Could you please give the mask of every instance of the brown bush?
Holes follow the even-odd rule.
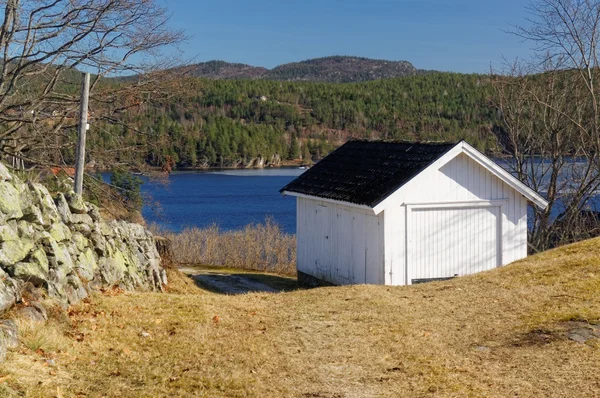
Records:
[[[172,251],[175,262],[182,264],[200,264],[245,269],[284,274],[296,274],[296,240],[294,235],[286,234],[272,219],[268,218],[261,224],[250,224],[240,230],[232,231],[221,231],[217,225],[213,225],[207,228],[188,228],[178,234],[161,232],[159,234],[172,241]]]

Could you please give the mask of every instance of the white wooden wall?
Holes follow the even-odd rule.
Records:
[[[338,285],[349,284],[381,284],[385,283],[384,274],[384,218],[382,213],[378,217],[368,210],[364,210],[335,203],[297,197],[297,266],[299,271]]]
[[[406,271],[406,246],[407,206],[425,203],[437,203],[505,200],[501,216],[501,263],[504,265],[525,257],[527,253],[527,200],[521,195],[466,155],[462,153],[438,170],[430,169],[425,171],[405,185],[390,198],[390,203],[380,215],[384,213],[385,255],[385,284],[402,285],[407,284]],[[442,256],[448,254],[442,252],[438,254]]]

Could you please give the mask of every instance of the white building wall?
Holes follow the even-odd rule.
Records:
[[[406,249],[407,205],[430,203],[462,202],[488,200],[507,200],[502,208],[502,266],[527,256],[527,201],[524,197],[465,154],[461,154],[438,170],[428,169],[406,184],[389,199],[384,212],[385,256],[385,284],[406,285]]]
[[[299,271],[338,285],[349,284],[384,284],[384,217],[382,213],[376,217],[372,211],[314,199],[297,197],[297,266]]]

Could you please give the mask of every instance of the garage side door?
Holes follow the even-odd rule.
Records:
[[[438,278],[446,278],[465,275],[491,269],[501,265],[501,219],[500,206],[489,206],[470,208],[411,208],[409,217],[410,227],[408,231],[408,262],[407,271],[408,283],[417,283]]]

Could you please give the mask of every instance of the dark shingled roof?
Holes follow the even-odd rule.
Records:
[[[458,143],[423,143],[368,141],[349,141],[330,154],[300,176],[280,190],[318,197],[374,207],[379,203],[406,183],[451,149]]]

